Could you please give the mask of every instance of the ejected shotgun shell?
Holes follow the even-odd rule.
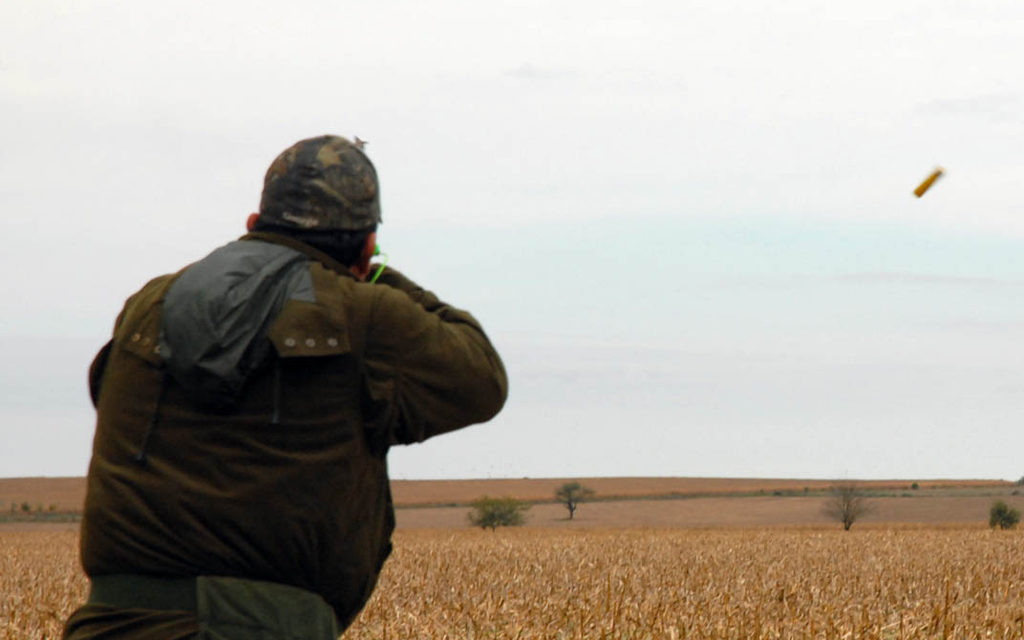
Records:
[[[913,191],[914,195],[919,198],[923,196],[926,191],[944,174],[944,170],[940,167],[938,167]]]

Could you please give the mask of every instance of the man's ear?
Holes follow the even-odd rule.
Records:
[[[259,215],[258,213],[251,213],[247,218],[246,223],[246,227],[247,231],[253,231]]]
[[[362,249],[361,254],[356,264],[351,266],[350,269],[360,280],[364,280],[369,276],[370,268],[370,263],[375,253],[377,244],[377,237],[376,232],[372,232],[367,237]]]

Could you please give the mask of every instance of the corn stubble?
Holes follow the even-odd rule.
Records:
[[[78,563],[78,535],[76,530],[47,531],[29,530],[6,530],[0,527],[0,640],[59,638],[65,618],[86,598],[87,583]]]
[[[394,554],[381,577],[376,594],[344,638],[548,638],[843,639],[1024,638],[1024,534],[971,528],[923,528],[839,530],[811,529],[733,530],[526,530],[398,531]],[[76,533],[8,532],[0,531],[0,638],[58,638],[63,619],[84,598],[86,583],[77,566]]]

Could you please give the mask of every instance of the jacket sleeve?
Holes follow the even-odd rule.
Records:
[[[432,436],[491,419],[502,408],[507,396],[507,376],[500,358],[479,324],[469,313],[446,304],[395,270],[387,268],[375,286],[378,290],[369,321],[367,340],[363,358],[369,393],[376,408],[374,422],[386,428],[392,444],[405,444],[423,441]]]
[[[94,407],[98,407],[103,378],[111,350],[113,346],[113,338],[103,346],[94,358],[89,368],[88,377],[90,397]],[[115,333],[120,326],[126,313],[127,303],[125,307],[118,315],[115,321],[114,330]]]
[[[110,352],[113,344],[113,340],[109,340],[101,349],[94,358],[89,369],[89,388],[91,400],[94,407],[98,407],[100,391],[102,386],[102,382]]]

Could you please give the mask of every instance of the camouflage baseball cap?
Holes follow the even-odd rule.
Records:
[[[275,226],[306,230],[337,230],[356,231],[373,227],[381,222],[378,181],[374,166],[360,148],[345,138],[327,135],[300,141],[284,151],[271,164],[266,174],[260,207],[260,222]]]

